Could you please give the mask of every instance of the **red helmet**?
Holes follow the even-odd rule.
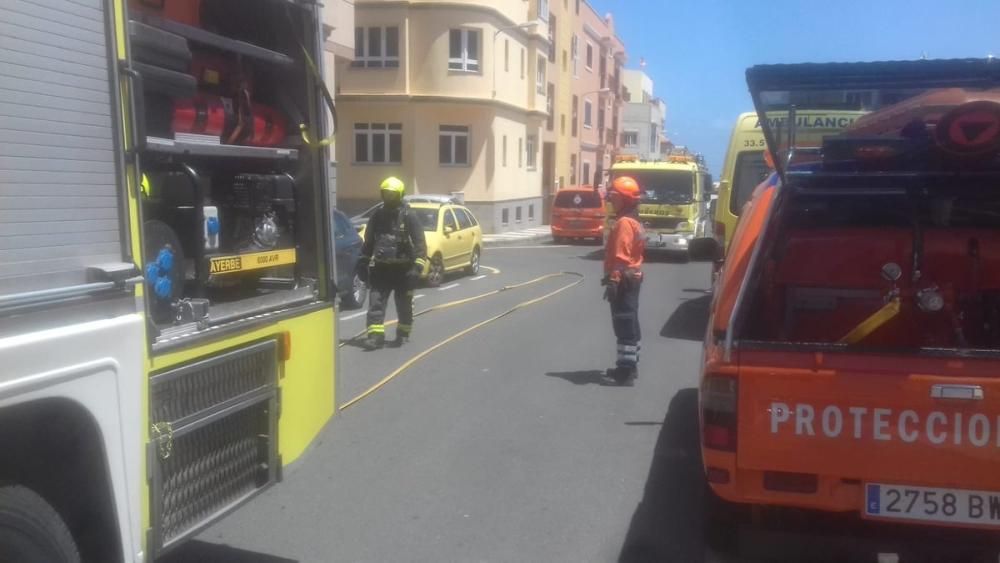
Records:
[[[633,206],[638,205],[641,195],[641,191],[639,186],[635,179],[627,176],[622,176],[614,179],[611,188],[609,196],[619,195],[626,206]]]

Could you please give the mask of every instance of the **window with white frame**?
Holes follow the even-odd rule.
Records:
[[[502,153],[501,158],[502,166],[507,167],[507,136],[503,134],[502,139]]]
[[[584,100],[584,109],[583,124],[585,128],[592,128],[592,102],[589,100]]]
[[[638,131],[624,131],[622,134],[622,147],[637,147],[638,145],[639,134]]]
[[[520,78],[523,80],[526,76],[525,68],[526,64],[526,52],[523,47],[520,54]]]
[[[522,168],[524,160],[523,161],[524,154],[523,139],[519,137],[518,142],[518,168]]]
[[[469,126],[441,125],[439,128],[439,164],[449,166],[463,166],[469,164]]]
[[[528,171],[537,169],[537,162],[538,140],[537,136],[533,135],[528,135],[526,138],[526,162]]]
[[[543,55],[539,55],[537,59],[536,82],[536,92],[541,95],[546,95],[546,59]]]
[[[354,126],[355,146],[354,162],[359,163],[382,164],[399,164],[402,160],[402,125],[398,123],[356,123]]]
[[[583,171],[581,180],[583,184],[591,184],[592,180],[590,176],[591,170],[591,163],[586,160],[583,164]]]
[[[544,21],[548,21],[549,13],[549,4],[548,0],[538,0],[538,18]]]
[[[475,29],[451,29],[449,36],[449,57],[448,66],[449,70],[458,71],[476,72],[480,71],[480,31]]]
[[[593,69],[594,48],[593,44],[588,41],[586,48],[586,53],[585,66],[587,70],[592,71]]]
[[[504,71],[509,73],[509,48],[510,44],[508,39],[505,39],[504,46]]]
[[[394,68],[399,67],[399,27],[355,27],[355,57],[350,66],[357,68]]]

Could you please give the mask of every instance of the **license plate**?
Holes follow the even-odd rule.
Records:
[[[866,484],[865,516],[870,518],[900,520],[912,520],[950,524],[1000,527],[1000,493],[996,492],[880,484]]]

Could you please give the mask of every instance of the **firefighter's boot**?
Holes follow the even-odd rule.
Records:
[[[384,334],[369,334],[362,342],[362,348],[368,351],[373,351],[383,347],[385,342]]]
[[[634,386],[637,375],[637,367],[635,366],[620,365],[609,370],[609,375],[618,385],[630,387]]]

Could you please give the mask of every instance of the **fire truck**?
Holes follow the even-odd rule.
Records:
[[[0,514],[0,560],[45,563],[152,561],[282,479],[283,468],[302,456],[335,411],[335,314],[328,190],[327,93],[320,77],[322,46],[320,7],[312,2],[257,0],[13,0],[0,3],[0,290]]]
[[[700,156],[683,153],[666,156],[666,160],[644,161],[630,155],[617,156],[611,170],[612,179],[622,176],[629,176],[636,180],[642,192],[639,208],[640,220],[645,228],[647,252],[672,252],[685,256],[709,253],[716,243],[713,237],[712,198],[713,180]],[[609,221],[613,221],[612,212],[609,208]]]
[[[1000,68],[990,59],[974,60],[760,66],[746,72],[753,98],[776,169],[756,190],[734,233],[711,308],[700,389],[700,423],[705,474],[721,508],[750,507],[754,522],[843,521],[878,534],[859,534],[844,546],[907,557],[926,556],[936,536],[944,540],[940,560],[963,560],[980,539],[996,559],[995,533],[1000,523],[1000,479],[996,470],[1000,440],[1000,253]],[[806,147],[796,143],[797,115],[832,109],[862,112],[861,116]],[[833,560],[865,560],[868,552],[832,555]],[[964,539],[941,535],[945,527]]]

